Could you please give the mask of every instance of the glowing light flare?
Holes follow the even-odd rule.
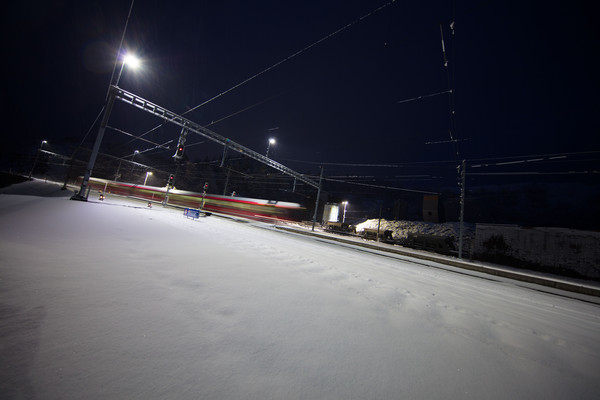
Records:
[[[268,157],[269,153],[270,147],[276,143],[276,142],[275,138],[271,138],[273,137],[269,138],[268,143],[266,154],[266,157]]]
[[[134,70],[138,69],[139,68],[141,64],[141,60],[136,56],[133,54],[129,53],[125,55],[123,59],[123,63]]]

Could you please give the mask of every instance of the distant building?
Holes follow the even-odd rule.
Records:
[[[342,206],[338,203],[325,203],[324,208],[322,220],[322,224],[327,224],[327,222],[340,222],[340,213]]]

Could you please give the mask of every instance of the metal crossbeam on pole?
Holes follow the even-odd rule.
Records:
[[[319,184],[308,178],[304,175],[297,172],[257,152],[235,142],[182,116],[148,101],[130,92],[124,90],[116,86],[112,85],[110,89],[112,95],[117,99],[158,117],[168,122],[188,129],[188,131],[200,135],[217,143],[247,156],[285,174],[293,177],[315,188],[319,188]]]

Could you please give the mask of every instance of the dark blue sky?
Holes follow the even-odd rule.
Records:
[[[144,70],[138,73],[125,70],[119,86],[180,114],[259,74],[248,82],[187,115],[201,125],[238,113],[210,126],[212,130],[257,151],[265,152],[269,135],[278,138],[270,153],[275,159],[300,171],[313,163],[408,163],[593,151],[600,150],[598,55],[598,25],[588,3],[575,1],[397,1],[358,21],[388,1],[135,1],[124,44],[144,59]],[[130,4],[126,1],[37,1],[11,4],[3,15],[4,87],[2,98],[3,136],[2,157],[14,151],[32,154],[44,138],[57,150],[65,153],[82,139],[102,107]],[[138,136],[161,121],[118,102],[108,124]],[[102,150],[120,156],[152,146],[109,130]],[[185,150],[192,160],[221,154],[221,148],[207,142]],[[159,143],[178,138],[179,128],[167,125],[146,138]],[[347,28],[291,58],[287,58],[350,23]],[[448,93],[403,103],[399,101],[441,92],[453,89],[452,99]],[[448,68],[444,67],[440,36],[440,23],[445,40]],[[95,128],[86,143],[89,147],[97,132]],[[440,143],[450,139],[450,130],[457,143]]]

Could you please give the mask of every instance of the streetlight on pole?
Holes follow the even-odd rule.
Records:
[[[46,140],[43,140],[40,145],[36,154],[32,168],[28,177],[28,180],[31,180],[33,172],[38,160],[38,158],[44,144],[48,144]]]
[[[131,69],[135,70],[140,66],[141,62],[134,54],[128,53],[123,56],[123,59],[121,67],[116,81],[115,86],[118,86],[119,81],[125,65],[126,63]]]
[[[134,161],[135,155],[139,154],[140,152],[139,150],[135,150],[133,154],[132,153],[131,166],[131,171],[130,171],[132,174],[135,166]]]
[[[268,157],[269,151],[272,144],[273,146],[276,142],[275,138],[269,138],[268,145],[266,153],[266,157]]]
[[[150,171],[148,171],[147,173],[146,171],[146,175],[145,178],[144,183],[143,185],[145,186],[149,176],[150,175],[154,174]]]
[[[104,133],[114,105],[115,98],[112,82],[110,83],[103,115],[89,161],[79,191],[71,197],[72,200],[87,201],[87,193],[89,184],[89,180],[97,157]],[[123,59],[121,68],[116,82],[114,86],[115,88],[119,81],[125,64],[130,64],[135,69],[140,63],[135,63],[135,59],[125,56]]]

